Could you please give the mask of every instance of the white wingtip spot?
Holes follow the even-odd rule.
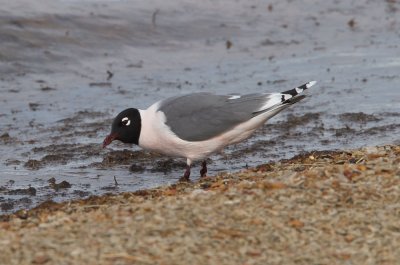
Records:
[[[234,95],[228,98],[228,99],[232,100],[241,98],[241,96],[239,95]]]
[[[283,94],[284,98],[284,102],[285,101],[293,97],[292,95],[287,94]]]
[[[303,92],[303,89],[299,88],[296,87],[295,90],[298,95],[300,93]]]
[[[306,84],[307,89],[313,86],[318,82],[316,81],[311,81]]]

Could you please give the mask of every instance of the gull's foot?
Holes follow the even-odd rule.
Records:
[[[190,177],[189,179],[190,175],[191,167],[188,165],[186,168],[184,175],[178,180],[182,182],[186,182],[190,181]]]
[[[204,160],[202,163],[202,167],[200,171],[200,176],[202,177],[206,177],[207,169],[206,161]]]

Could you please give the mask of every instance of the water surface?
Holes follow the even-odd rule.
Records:
[[[15,3],[3,2],[0,8],[0,33],[2,40],[0,51],[0,146],[0,212],[7,213],[22,208],[30,208],[45,200],[61,201],[112,192],[132,191],[176,182],[184,170],[184,159],[173,159],[143,151],[137,147],[115,143],[103,150],[100,145],[109,130],[111,120],[119,111],[129,107],[146,108],[154,102],[173,95],[204,91],[222,94],[284,91],[311,80],[317,80],[318,84],[308,92],[308,98],[272,119],[250,139],[211,157],[209,163],[209,173],[213,175],[221,171],[235,171],[246,167],[290,157],[304,151],[353,148],[364,146],[398,142],[400,104],[399,83],[400,57],[399,4],[394,2],[367,1],[322,3],[318,1],[231,1],[225,0],[196,3],[182,0],[168,1],[43,1],[36,3],[26,0]],[[65,181],[71,184],[70,188],[58,188],[47,181],[54,177],[57,183]],[[196,180],[200,165],[194,165],[192,177]]]

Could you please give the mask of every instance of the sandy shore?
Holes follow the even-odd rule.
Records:
[[[59,204],[51,203],[44,204],[28,212],[21,211],[12,216],[3,216],[0,225],[0,264],[7,264],[394,264],[400,260],[400,168],[400,146],[381,146],[343,152],[323,152],[311,153],[276,163],[264,165],[238,173],[228,173],[204,179],[196,183],[182,183],[157,189],[99,197]]]

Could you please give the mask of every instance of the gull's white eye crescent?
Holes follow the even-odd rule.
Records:
[[[131,121],[128,119],[130,118],[124,117],[121,121],[122,124],[126,126],[129,126]]]

